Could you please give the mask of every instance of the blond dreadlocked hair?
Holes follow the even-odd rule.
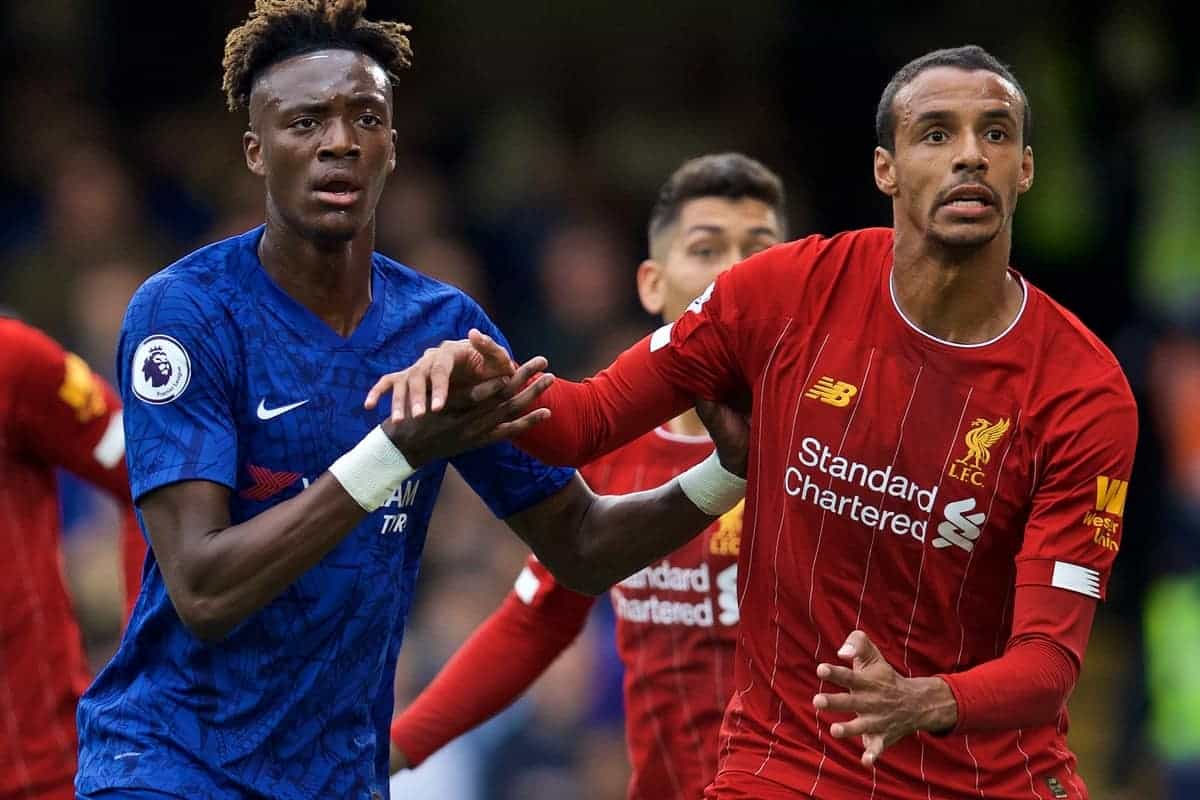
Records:
[[[388,21],[369,21],[363,18],[367,0],[256,0],[254,9],[242,25],[232,30],[227,36],[223,60],[224,77],[222,86],[230,111],[247,109],[254,81],[265,69],[291,56],[323,49],[347,49],[363,53],[378,62],[394,84],[400,72],[412,65],[412,50],[406,33],[412,28],[405,23]]]

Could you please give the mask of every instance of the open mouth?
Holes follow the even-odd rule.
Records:
[[[950,191],[940,205],[957,213],[970,216],[982,214],[994,206],[994,195],[988,188],[978,185],[963,185]]]
[[[361,188],[351,182],[342,180],[324,181],[317,185],[314,190],[317,197],[322,203],[338,206],[349,206],[356,202],[361,194]]]

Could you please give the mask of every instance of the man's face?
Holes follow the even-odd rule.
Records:
[[[251,130],[244,135],[244,149],[250,171],[265,177],[269,209],[306,238],[329,241],[349,241],[371,221],[387,176],[395,166],[391,88],[384,70],[372,59],[354,51],[332,49],[296,56],[271,67],[256,81],[250,100]]]
[[[979,247],[992,241],[1002,231],[1008,229],[1019,195],[1029,189],[1033,178],[1033,151],[1022,143],[1023,102],[1014,85],[990,71],[937,67],[925,70],[899,92],[894,100],[895,130],[895,153],[877,147],[875,158],[876,183],[883,192],[894,198],[896,228],[911,228],[944,246],[959,248]]]
[[[651,259],[643,263],[638,275],[639,289],[643,304],[650,313],[660,313],[666,322],[676,320],[687,307],[718,275],[749,256],[779,242],[782,236],[782,225],[773,208],[764,202],[749,198],[700,197],[688,201],[681,207],[678,220],[658,236]]]

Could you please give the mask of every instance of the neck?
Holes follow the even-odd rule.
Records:
[[[707,431],[694,409],[685,412],[679,416],[674,418],[666,423],[666,428],[672,433],[689,436],[695,436],[708,435]]]
[[[931,241],[920,231],[896,227],[892,284],[897,303],[906,317],[923,331],[940,339],[960,344],[975,344],[988,341],[1003,333],[1013,322],[1020,310],[1023,294],[1019,283],[1007,269],[1011,247],[1011,226],[1007,226],[989,243],[973,248],[951,248]]]
[[[306,238],[275,215],[268,213],[266,229],[258,247],[258,255],[266,272],[281,289],[311,311],[340,336],[349,336],[365,316],[371,301],[371,259],[374,243],[374,223],[369,224],[352,239],[347,241],[323,241]]]

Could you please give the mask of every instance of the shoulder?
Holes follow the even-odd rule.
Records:
[[[815,234],[797,240],[776,245],[741,262],[718,279],[717,285],[724,293],[735,295],[734,302],[739,309],[761,308],[751,313],[773,316],[793,314],[799,304],[816,302],[834,287],[874,286],[891,256],[893,240],[891,228],[868,228],[827,236]]]
[[[13,318],[0,317],[0,374],[6,384],[11,384],[29,369],[39,366],[52,367],[60,370],[64,355],[63,347],[50,336],[37,328]]]
[[[1112,436],[1136,431],[1136,406],[1133,394],[1119,361],[1107,346],[1072,312],[1026,281],[1030,304],[1036,304],[1037,323],[1032,329],[1042,365],[1037,376],[1035,391],[1051,419],[1068,428],[1073,428],[1071,420],[1086,426],[1102,420],[1104,429]]]
[[[428,312],[484,317],[484,313],[476,301],[459,288],[429,276],[376,251],[373,255],[373,267],[392,291],[398,291],[404,302],[418,304]]]
[[[149,277],[132,296],[126,315],[126,322],[141,320],[147,322],[205,322],[222,316],[231,299],[237,296],[235,272],[237,255],[252,232],[211,244],[192,252]]]

